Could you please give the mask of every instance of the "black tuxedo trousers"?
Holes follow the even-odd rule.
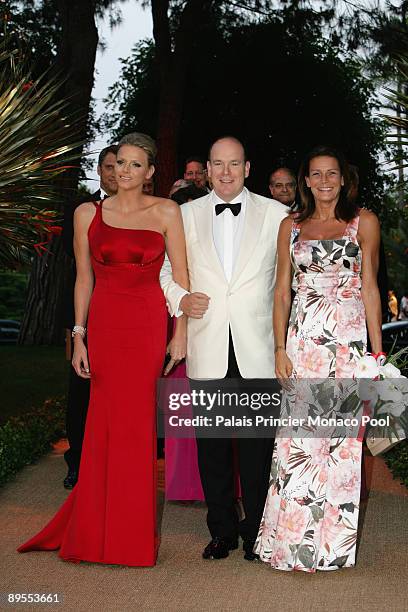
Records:
[[[69,469],[78,472],[79,470],[84,433],[90,394],[90,380],[82,378],[76,374],[71,364],[70,368],[66,414],[66,429],[69,445],[69,449],[65,452],[64,457]]]
[[[266,499],[271,465],[273,445],[273,439],[255,438],[241,438],[231,439],[203,438],[197,437],[198,461],[201,480],[208,509],[207,518],[207,524],[212,538],[219,537],[227,537],[235,539],[240,535],[244,541],[250,542],[256,539]],[[238,456],[239,474],[240,478],[242,502],[245,515],[243,520],[239,521],[236,503],[234,469],[234,444]],[[242,379],[237,363],[232,338],[230,333],[229,346],[228,369],[226,378]],[[190,381],[192,387],[199,386],[199,381]]]

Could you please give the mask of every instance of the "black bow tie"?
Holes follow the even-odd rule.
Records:
[[[231,210],[231,211],[235,217],[236,216],[240,213],[241,209],[241,203],[227,204],[229,203],[219,203],[221,204],[216,204],[215,208],[215,212],[217,216],[227,209]]]

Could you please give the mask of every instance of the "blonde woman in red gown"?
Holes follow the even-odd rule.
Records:
[[[143,183],[154,173],[155,144],[150,137],[135,133],[124,137],[119,144],[116,166],[118,194],[104,201],[80,205],[75,213],[75,250],[77,269],[75,296],[76,323],[79,328],[87,326],[89,359],[81,333],[75,334],[73,365],[79,376],[91,378],[91,395],[78,483],[58,512],[43,530],[19,548],[19,552],[59,549],[59,556],[68,561],[83,561],[134,566],[154,566],[158,548],[156,520],[156,435],[155,396],[156,379],[160,377],[166,348],[167,313],[164,296],[159,283],[159,274],[166,249],[177,281],[186,288],[188,283],[183,226],[178,205],[174,202],[142,194]],[[173,364],[185,355],[185,321],[181,316],[169,348]]]

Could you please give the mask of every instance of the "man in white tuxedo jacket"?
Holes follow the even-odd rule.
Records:
[[[210,150],[208,165],[208,174],[212,181],[213,191],[206,196],[182,206],[191,294],[185,291],[173,282],[168,264],[162,269],[161,282],[171,314],[179,315],[181,311],[189,316],[187,328],[187,374],[190,379],[257,378],[273,378],[275,374],[272,320],[273,292],[275,279],[277,234],[281,220],[287,215],[289,209],[280,203],[249,192],[243,185],[250,168],[242,144],[232,136],[215,141]],[[223,558],[238,545],[238,534],[243,537],[245,558],[252,561],[255,557],[252,551],[261,518],[267,490],[272,450],[272,439],[237,439],[241,488],[245,519],[239,524],[235,506],[234,485],[233,450],[231,439],[197,438],[199,469],[208,509],[207,522],[212,538],[202,554],[204,558]]]

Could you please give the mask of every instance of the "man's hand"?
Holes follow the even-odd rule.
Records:
[[[204,315],[208,308],[210,298],[206,294],[195,292],[196,293],[187,294],[181,299],[179,307],[182,312],[190,318],[201,319]]]

